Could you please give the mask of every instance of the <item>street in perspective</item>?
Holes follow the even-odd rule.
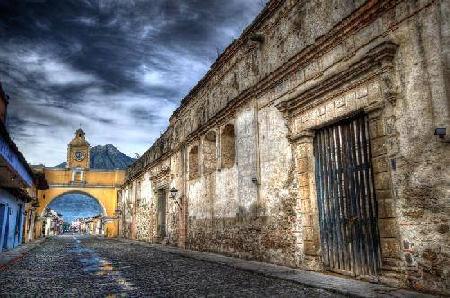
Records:
[[[268,277],[216,263],[197,260],[135,244],[131,244],[112,240],[73,235],[63,235],[50,238],[9,269],[0,271],[0,277],[2,281],[1,291],[2,295],[20,296],[24,295],[31,296],[43,294],[47,296],[103,296],[123,294],[127,296],[155,296],[159,297],[172,296],[274,296],[335,297],[342,296],[325,290],[307,287],[291,282]]]

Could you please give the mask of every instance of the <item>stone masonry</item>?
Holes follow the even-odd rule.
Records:
[[[305,269],[323,271],[332,270],[323,263],[324,248],[320,231],[321,212],[318,206],[315,137],[320,129],[358,115],[367,116],[371,157],[370,170],[377,209],[375,213],[381,266],[376,276],[360,276],[354,270],[351,275],[393,285],[440,293],[450,294],[450,244],[449,237],[450,203],[450,163],[449,136],[440,137],[433,135],[436,128],[449,128],[450,90],[450,2],[443,0],[333,0],[272,0],[248,28],[222,54],[204,77],[181,102],[180,106],[173,114],[168,129],[127,171],[127,180],[119,194],[119,205],[122,211],[119,229],[123,237],[218,253]],[[174,199],[169,195],[172,188],[179,190]]]

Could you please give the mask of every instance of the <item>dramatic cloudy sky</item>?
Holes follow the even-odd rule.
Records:
[[[124,153],[134,157],[134,153],[142,154],[166,127],[169,117],[182,98],[206,72],[217,56],[248,25],[264,6],[266,0],[49,0],[0,0],[0,80],[10,97],[8,126],[15,141],[30,163],[43,163],[49,167],[66,160],[66,145],[80,124],[86,132],[91,145],[111,143]]]

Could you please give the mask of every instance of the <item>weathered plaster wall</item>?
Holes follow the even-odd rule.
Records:
[[[234,123],[235,131],[236,163],[232,168],[220,168],[213,174],[204,175],[198,179],[189,181],[188,186],[189,209],[188,248],[213,251],[244,257],[298,266],[301,253],[298,249],[297,240],[301,241],[301,228],[298,224],[299,220],[294,211],[296,207],[296,194],[291,187],[295,183],[292,178],[294,163],[290,146],[286,138],[287,127],[281,113],[273,107],[265,107],[260,110],[251,104],[237,111]]]
[[[180,155],[174,154],[171,158],[164,161],[157,167],[148,170],[135,180],[124,187],[121,191],[121,200],[122,216],[121,220],[123,232],[121,236],[134,239],[152,242],[163,242],[173,244],[179,244],[180,233],[181,209],[174,200],[169,197],[170,181],[175,187],[183,188],[177,184],[177,178],[176,170],[179,169]],[[166,206],[165,213],[166,218],[165,237],[162,237],[158,232],[158,225],[159,199],[161,190],[165,191]],[[170,165],[174,172],[169,176],[167,176],[167,170]]]
[[[438,291],[442,287],[449,293],[450,243],[449,225],[450,203],[450,188],[448,183],[450,175],[450,163],[449,144],[441,142],[432,134],[436,127],[449,127],[449,99],[448,86],[450,79],[448,68],[448,50],[449,30],[448,26],[449,4],[439,0],[435,5],[429,6],[412,18],[402,23],[391,35],[392,40],[399,45],[396,61],[396,86],[399,94],[395,111],[396,118],[395,129],[398,135],[398,155],[394,160],[398,167],[393,173],[393,186],[395,198],[391,205],[385,206],[386,210],[398,216],[398,225],[392,225],[389,229],[398,230],[401,236],[402,259],[405,263],[407,279],[410,285],[419,289],[430,288]],[[421,5],[407,2],[397,9],[405,14],[419,8]]]
[[[150,201],[126,214],[134,214],[137,234],[145,240],[164,241],[193,249],[210,251],[316,270],[323,270],[315,182],[314,155],[312,141],[316,130],[359,112],[368,113],[375,190],[378,203],[378,217],[382,262],[379,279],[383,282],[432,291],[449,293],[449,269],[450,159],[448,144],[433,135],[435,127],[449,127],[449,1],[283,1],[273,0],[251,26],[222,55],[204,78],[187,96],[172,117],[168,129],[128,171],[126,187],[136,188],[135,182],[144,176],[143,190]],[[157,189],[165,189],[167,193],[167,238],[162,240],[156,236]],[[235,151],[231,154],[232,143],[221,134],[231,124]],[[168,192],[174,186],[178,191],[176,200],[170,199]],[[215,141],[207,142],[211,132],[215,132]],[[190,169],[198,169],[198,174],[190,175]],[[251,41],[262,35],[263,42]],[[230,156],[234,156],[234,163],[228,163]],[[199,151],[191,151],[197,145]]]

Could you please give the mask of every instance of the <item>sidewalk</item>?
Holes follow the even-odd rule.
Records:
[[[140,241],[124,239],[119,238],[118,241],[145,246],[169,253],[176,254],[186,257],[202,261],[217,263],[232,267],[237,269],[249,271],[269,277],[286,280],[301,284],[310,287],[324,289],[336,293],[353,297],[437,297],[404,289],[386,286],[381,284],[377,284],[326,274],[318,272],[301,270],[272,264],[253,261],[244,260],[212,253],[194,251]]]
[[[5,251],[0,253],[0,270],[5,270],[8,266],[13,264],[24,257],[27,253],[39,245],[44,241],[45,241],[45,238],[41,238],[29,243],[23,244],[11,250]]]

